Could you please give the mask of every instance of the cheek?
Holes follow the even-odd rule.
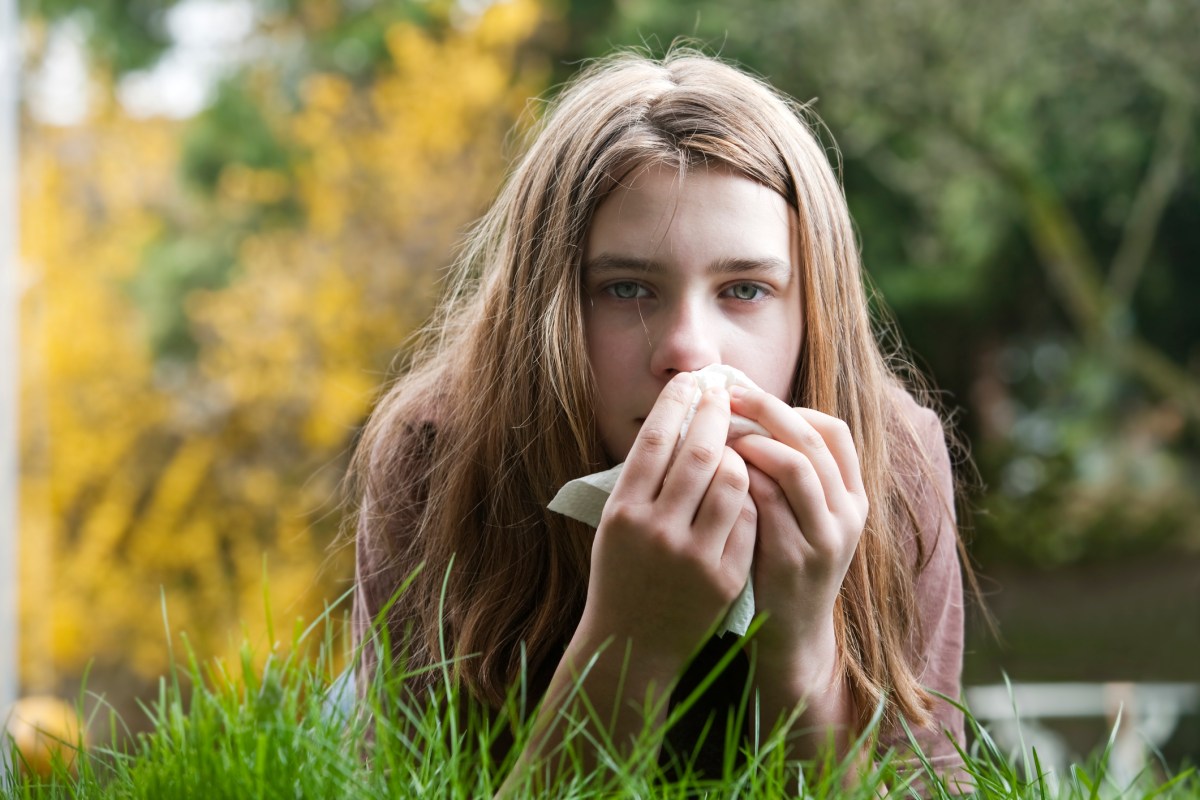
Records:
[[[638,339],[638,331],[632,331],[626,326],[615,322],[602,312],[593,311],[585,319],[585,332],[588,357],[594,373],[598,376],[605,375],[616,377],[626,374],[635,360],[645,355],[645,337]]]
[[[752,368],[744,370],[762,389],[784,400],[791,400],[792,392],[800,365],[800,356],[802,348],[803,330],[798,315],[787,314],[781,316],[744,340],[747,345],[739,349],[742,357]]]
[[[593,374],[598,382],[597,391],[602,392],[604,387],[603,378],[610,368],[609,349],[603,339],[596,336],[593,330],[589,330],[587,338],[587,357]]]

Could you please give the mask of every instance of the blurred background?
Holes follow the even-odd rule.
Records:
[[[339,485],[357,432],[408,338],[427,316],[463,229],[488,205],[538,104],[585,59],[631,44],[659,53],[680,34],[757,72],[819,113],[839,159],[868,270],[920,366],[932,379],[972,453],[965,533],[1002,636],[995,639],[976,616],[970,627],[965,681],[1200,681],[1200,415],[1200,2],[1055,0],[1002,3],[719,0],[26,0],[21,4],[19,648],[21,693],[79,697],[81,683],[119,710],[131,730],[146,723],[135,701],[153,698],[172,643],[206,657],[234,657],[245,640],[262,656],[349,589],[353,555],[340,535]],[[1200,758],[1200,724],[1193,713],[1171,735],[1173,758]]]

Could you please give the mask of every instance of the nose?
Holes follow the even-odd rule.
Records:
[[[705,311],[701,302],[680,302],[661,318],[657,331],[650,331],[651,356],[650,363],[653,374],[667,381],[677,373],[695,371],[709,364],[721,362],[718,321]]]

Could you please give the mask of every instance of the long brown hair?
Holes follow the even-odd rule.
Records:
[[[476,697],[497,707],[525,668],[534,673],[553,667],[580,618],[588,583],[592,529],[545,509],[556,490],[568,480],[607,467],[592,416],[594,390],[583,333],[581,287],[582,246],[594,211],[619,178],[633,168],[660,163],[684,170],[700,164],[719,165],[774,189],[796,211],[806,330],[792,401],[844,419],[855,437],[872,510],[836,607],[836,627],[846,678],[864,719],[884,699],[889,720],[900,714],[919,725],[928,724],[930,702],[904,653],[916,631],[913,568],[902,541],[913,536],[919,514],[901,478],[913,472],[911,452],[920,453],[919,439],[896,411],[897,379],[873,332],[858,250],[842,189],[807,111],[743,71],[690,50],[675,49],[659,62],[634,54],[619,54],[589,66],[551,104],[498,198],[468,239],[441,312],[411,369],[385,393],[367,426],[353,463],[354,490],[362,500],[359,521],[360,592],[369,588],[374,612],[410,570],[424,568],[391,611],[387,624],[413,670],[455,657],[455,678]],[[916,470],[930,475],[929,458],[921,457]]]

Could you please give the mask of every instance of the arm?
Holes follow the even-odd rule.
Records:
[[[916,573],[914,589],[918,619],[917,634],[910,642],[906,654],[922,686],[956,700],[960,697],[964,642],[964,612],[963,575],[958,553],[958,536],[954,502],[952,470],[941,423],[935,414],[905,398],[904,403],[917,447],[912,459],[912,484],[906,494],[914,499],[918,530],[911,532],[906,554]],[[943,699],[933,698],[933,727],[913,728],[913,734],[924,755],[941,772],[952,777],[962,762],[950,739],[965,747],[963,713]],[[911,745],[904,730],[883,730],[880,745],[905,750]]]
[[[590,768],[597,763],[596,747],[626,758],[639,738],[662,727],[670,693],[680,668],[673,661],[656,658],[654,654],[627,639],[623,648],[612,639],[594,636],[581,624],[568,646],[552,678],[537,715],[531,737],[497,797],[519,797],[528,789],[539,795],[551,789],[556,774],[566,769],[574,758]],[[532,779],[531,788],[522,784]]]
[[[756,686],[767,724],[788,719],[797,707],[803,707],[788,743],[794,757],[813,758],[830,744],[838,760],[847,755],[853,742],[858,714],[841,671],[840,656],[834,630],[834,606],[866,521],[868,503],[852,438],[844,422],[809,409],[794,409],[765,392],[734,390],[733,411],[762,425],[772,436],[749,435],[731,444],[747,462],[751,480],[750,491],[759,513],[754,573],[756,604],[769,615],[756,641]]]
[[[740,591],[748,576],[755,535],[755,511],[748,494],[748,477],[743,460],[724,444],[730,416],[728,396],[722,389],[705,394],[677,455],[676,448],[694,382],[685,374],[669,383],[644,423],[602,517],[594,540],[587,598],[582,617],[535,719],[533,735],[499,794],[512,797],[532,770],[535,779],[551,781],[562,763],[560,745],[581,748],[584,761],[595,757],[588,740],[611,743],[619,754],[627,754],[636,738],[663,720],[668,696],[687,660]]]
[[[393,660],[410,644],[404,640],[406,624],[414,620],[415,595],[407,588],[422,561],[414,545],[427,499],[436,423],[419,413],[417,422],[395,421],[403,433],[394,440],[376,437],[361,444],[368,449],[356,455],[356,466],[363,489],[357,516],[355,535],[355,586],[351,622],[352,641],[357,655],[356,686],[359,699],[364,700],[380,666]],[[387,652],[382,651],[386,639],[390,646]],[[423,659],[418,666],[428,666],[428,659]],[[422,693],[414,686],[414,694]]]

